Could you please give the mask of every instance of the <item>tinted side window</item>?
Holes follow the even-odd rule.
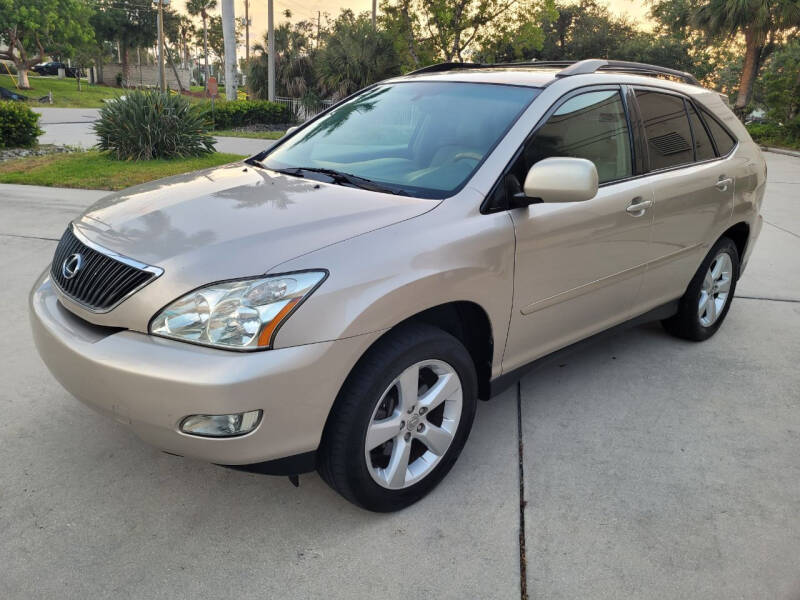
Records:
[[[565,101],[536,133],[524,148],[522,166],[515,175],[522,183],[530,166],[547,157],[563,156],[588,159],[596,165],[600,184],[632,176],[631,145],[624,107],[618,90],[605,90],[579,94]]]
[[[651,170],[655,170],[688,164],[693,162],[694,156],[691,131],[683,99],[677,96],[644,90],[635,90],[645,128]]]
[[[702,161],[715,158],[715,154],[713,145],[707,131],[704,126],[702,121],[691,103],[687,103],[694,141],[695,157],[695,161]]]
[[[701,107],[702,113],[716,144],[719,155],[723,156],[729,153],[735,145],[736,141],[719,123],[707,110]]]

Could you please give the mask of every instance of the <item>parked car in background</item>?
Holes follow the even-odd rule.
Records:
[[[76,67],[69,66],[65,63],[57,61],[50,61],[52,62],[41,63],[32,67],[33,71],[40,75],[58,75],[58,69],[63,68],[67,77],[75,77],[80,72],[80,76],[83,76],[82,72]]]
[[[758,147],[721,98],[685,73],[634,63],[588,59],[574,64],[438,65],[373,85],[292,131],[270,149],[241,163],[162,180],[110,195],[68,225],[49,268],[32,287],[30,315],[36,344],[45,363],[67,390],[163,450],[245,470],[291,476],[317,468],[324,480],[351,502],[376,512],[402,509],[430,492],[453,466],[469,435],[478,399],[488,400],[515,382],[538,360],[615,326],[659,319],[668,333],[694,342],[709,339],[723,323],[761,228],[767,166]],[[650,355],[631,378],[658,369],[658,356]]]

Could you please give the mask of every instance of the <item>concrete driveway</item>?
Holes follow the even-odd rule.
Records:
[[[378,516],[352,507],[326,487],[316,475],[302,476],[299,490],[285,479],[247,474],[167,455],[147,447],[122,427],[90,411],[62,390],[37,358],[28,329],[26,296],[33,279],[47,264],[67,221],[101,193],[0,185],[0,299],[6,308],[5,334],[0,341],[2,369],[0,445],[0,598],[23,598],[519,598],[524,589],[529,598],[779,598],[800,599],[800,259],[800,159],[770,154],[766,225],[723,329],[711,340],[700,345],[671,339],[653,324],[620,333],[527,376],[519,387],[488,403],[481,403],[472,435],[456,467],[430,497],[401,513]]]
[[[97,120],[99,115],[99,109],[87,108],[37,108],[32,109],[43,115],[39,122],[45,133],[38,139],[41,144],[51,144],[80,146],[84,148],[90,148],[97,143],[97,137],[94,133],[92,127],[93,122]],[[216,136],[217,143],[215,147],[218,152],[253,155],[272,145],[275,141],[244,138]]]

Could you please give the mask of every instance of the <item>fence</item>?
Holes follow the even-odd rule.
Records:
[[[276,102],[289,106],[292,112],[300,123],[307,121],[334,104],[334,100],[323,100],[315,102],[309,102],[302,99],[281,97],[276,97]]]

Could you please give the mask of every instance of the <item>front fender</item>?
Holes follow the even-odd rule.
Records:
[[[494,338],[493,376],[498,373],[507,334],[513,293],[514,245],[513,225],[507,213],[483,215],[476,210],[463,210],[454,202],[418,217],[332,245],[277,266],[273,272],[288,272],[301,269],[326,268],[330,273],[329,278],[291,317],[278,332],[275,342],[276,348],[344,338],[387,329],[426,309],[451,302],[466,301],[479,305],[488,314]]]

